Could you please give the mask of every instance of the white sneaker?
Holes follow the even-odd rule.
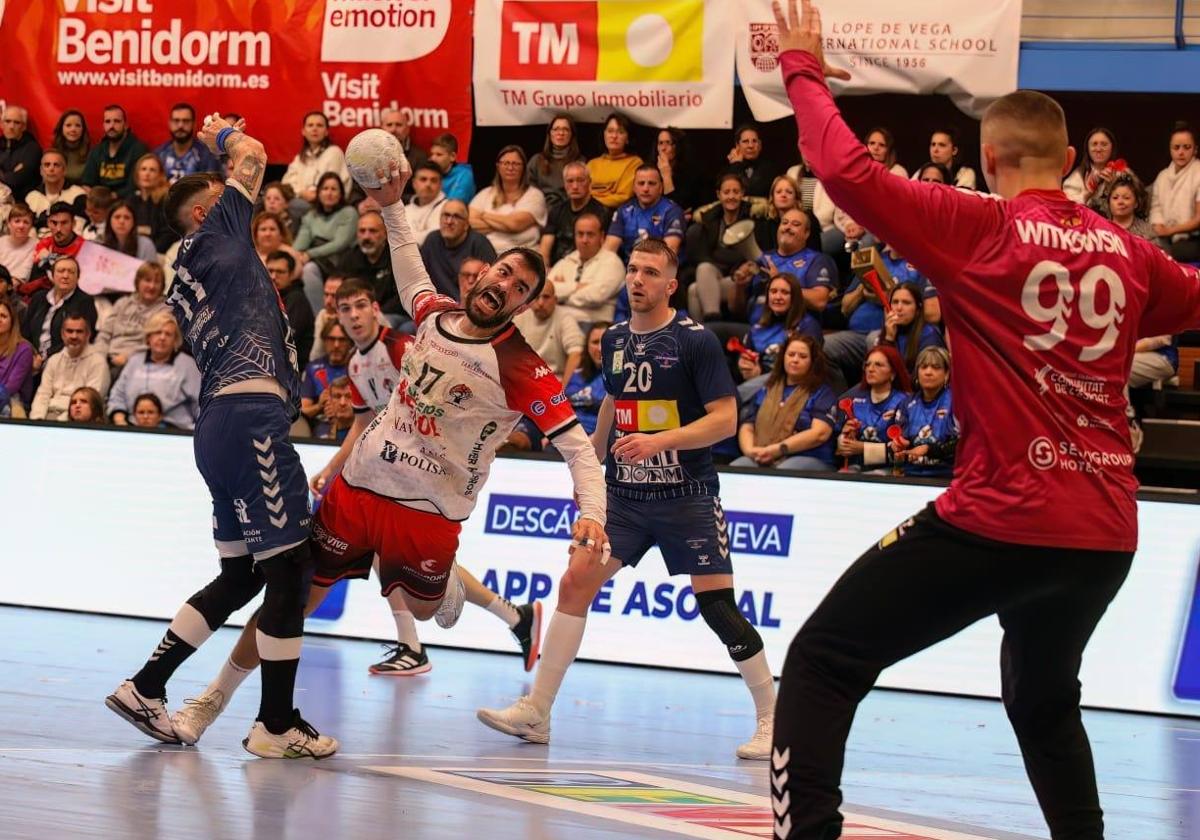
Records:
[[[164,743],[177,744],[181,742],[173,727],[166,705],[166,698],[147,698],[139,693],[131,680],[125,680],[105,701],[106,706],[144,733]]]
[[[466,600],[466,589],[458,574],[457,563],[452,563],[449,573],[445,595],[435,614],[435,621],[440,627],[448,629],[454,626],[460,618]]]
[[[215,688],[198,697],[186,699],[182,708],[172,715],[171,720],[176,734],[183,744],[195,745],[205,731],[225,709],[227,699],[223,693]]]
[[[754,760],[769,760],[772,746],[773,724],[773,714],[758,719],[755,733],[749,741],[740,745],[736,751],[736,756],[741,759]]]
[[[482,709],[477,710],[477,719],[491,728],[533,743],[548,744],[550,739],[550,715],[543,715],[534,705],[528,696],[522,696],[513,704],[504,710]]]
[[[285,758],[290,759],[305,758],[320,759],[333,755],[339,747],[337,740],[328,736],[322,736],[300,716],[299,710],[294,710],[293,726],[282,734],[276,735],[268,731],[264,724],[260,721],[255,722],[248,736],[243,741],[243,746],[248,752],[263,758]]]

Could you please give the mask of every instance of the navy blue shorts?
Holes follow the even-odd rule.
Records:
[[[732,574],[727,525],[719,497],[703,495],[661,500],[634,501],[609,492],[607,498],[607,530],[613,555],[625,566],[636,566],[650,548],[657,545],[663,556],[668,571],[671,575],[686,574],[691,575]]]
[[[213,398],[202,410],[194,431],[194,458],[212,496],[214,541],[222,558],[246,555],[269,556],[307,540],[311,523],[307,481],[300,459],[288,438],[290,426],[285,404],[276,396],[238,394]]]

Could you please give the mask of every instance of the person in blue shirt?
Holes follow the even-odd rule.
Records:
[[[634,197],[620,206],[614,214],[604,245],[606,249],[618,253],[623,260],[627,260],[635,243],[647,238],[663,239],[680,259],[685,227],[684,211],[674,201],[664,198],[662,177],[656,166],[644,165],[635,170]]]
[[[457,200],[468,205],[477,192],[473,168],[470,163],[458,163],[456,159],[458,151],[458,141],[452,133],[442,133],[431,142],[428,157],[429,161],[437,166],[443,172],[442,189],[448,200]]]
[[[169,120],[170,139],[158,147],[154,151],[161,162],[168,181],[173,183],[186,176],[207,172],[221,172],[220,161],[200,142],[195,139],[195,110],[190,104],[181,102],[171,108]]]
[[[770,277],[780,273],[791,274],[799,280],[808,309],[815,313],[823,312],[837,284],[837,269],[829,256],[806,247],[810,224],[808,215],[801,208],[792,208],[781,214],[777,237],[778,247],[773,251],[764,253],[756,263],[748,262],[735,269],[729,303],[731,317],[744,318],[750,323],[758,321],[766,304],[766,287]]]
[[[738,361],[738,369],[744,383],[772,371],[778,354],[787,338],[795,334],[811,336],[819,346],[823,341],[822,330],[819,323],[808,310],[801,285],[794,275],[783,273],[773,276],[767,285],[767,301],[760,317],[743,339],[743,345],[758,357],[742,354]]]
[[[845,463],[853,472],[880,468],[887,464],[888,428],[896,423],[897,410],[909,397],[911,381],[904,361],[895,347],[881,344],[869,352],[864,363],[862,381],[839,398],[839,432],[835,454],[845,459]],[[850,407],[848,412],[841,407],[848,401]]]
[[[250,753],[267,758],[325,757],[337,751],[337,740],[320,734],[294,709],[294,687],[301,647],[305,607],[314,566],[308,543],[310,520],[307,482],[300,459],[289,439],[289,428],[300,412],[297,351],[282,302],[252,244],[250,222],[267,163],[263,145],[217,115],[207,118],[199,137],[214,152],[228,153],[231,176],[224,185],[214,173],[182,177],[170,188],[164,208],[169,222],[183,237],[175,264],[175,280],[168,300],[201,374],[200,409],[193,440],[196,462],[212,496],[212,523],[222,570],[212,582],[188,599],[142,668],[107,697],[106,706],[144,733],[164,743],[194,743],[197,738],[166,709],[166,683],[181,664],[236,611],[265,589],[256,642],[263,661],[259,714],[243,744]],[[216,717],[226,702],[220,693],[203,695],[187,707],[195,715],[203,705]]]
[[[890,291],[890,311],[885,315],[883,327],[878,339],[879,344],[894,346],[899,352],[910,374],[915,373],[917,356],[921,350],[931,346],[945,347],[941,331],[935,326],[926,322],[924,316],[924,298],[921,288],[913,283],[900,283]]]
[[[337,320],[328,320],[321,329],[322,345],[328,350],[327,355],[313,360],[306,366],[300,388],[301,412],[314,429],[329,418],[329,398],[328,389],[333,381],[347,374],[347,366],[355,347]]]
[[[565,394],[570,401],[582,426],[589,435],[595,431],[599,410],[607,393],[605,387],[602,366],[602,337],[612,323],[606,321],[598,321],[591,324],[586,339],[586,350],[579,367],[572,375],[565,388]]]
[[[732,462],[732,466],[759,467],[813,471],[832,471],[834,467],[835,396],[826,382],[826,362],[819,343],[810,335],[793,335],[787,339],[766,382],[743,413],[738,435],[742,456]]]
[[[904,474],[917,477],[952,476],[955,451],[959,434],[958,425],[953,413],[949,383],[949,355],[943,347],[928,347],[917,356],[917,388],[915,394],[901,406],[897,415],[897,425],[902,429],[902,438],[890,443],[890,459],[903,466]]]

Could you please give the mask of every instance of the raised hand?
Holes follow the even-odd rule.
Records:
[[[819,10],[813,7],[810,0],[801,0],[800,9],[798,13],[796,0],[787,0],[789,9],[786,19],[779,0],[774,0],[772,5],[778,31],[779,54],[791,50],[798,50],[810,53],[818,60],[826,77],[847,80],[851,78],[849,72],[829,66],[823,56],[822,25]]]

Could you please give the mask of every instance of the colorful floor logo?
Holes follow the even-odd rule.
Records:
[[[774,837],[769,797],[634,772],[607,770],[549,770],[389,767],[374,766],[367,770],[413,779],[516,801],[706,840],[739,840]],[[981,835],[926,827],[875,817],[847,813],[842,838],[851,840],[988,840]]]

